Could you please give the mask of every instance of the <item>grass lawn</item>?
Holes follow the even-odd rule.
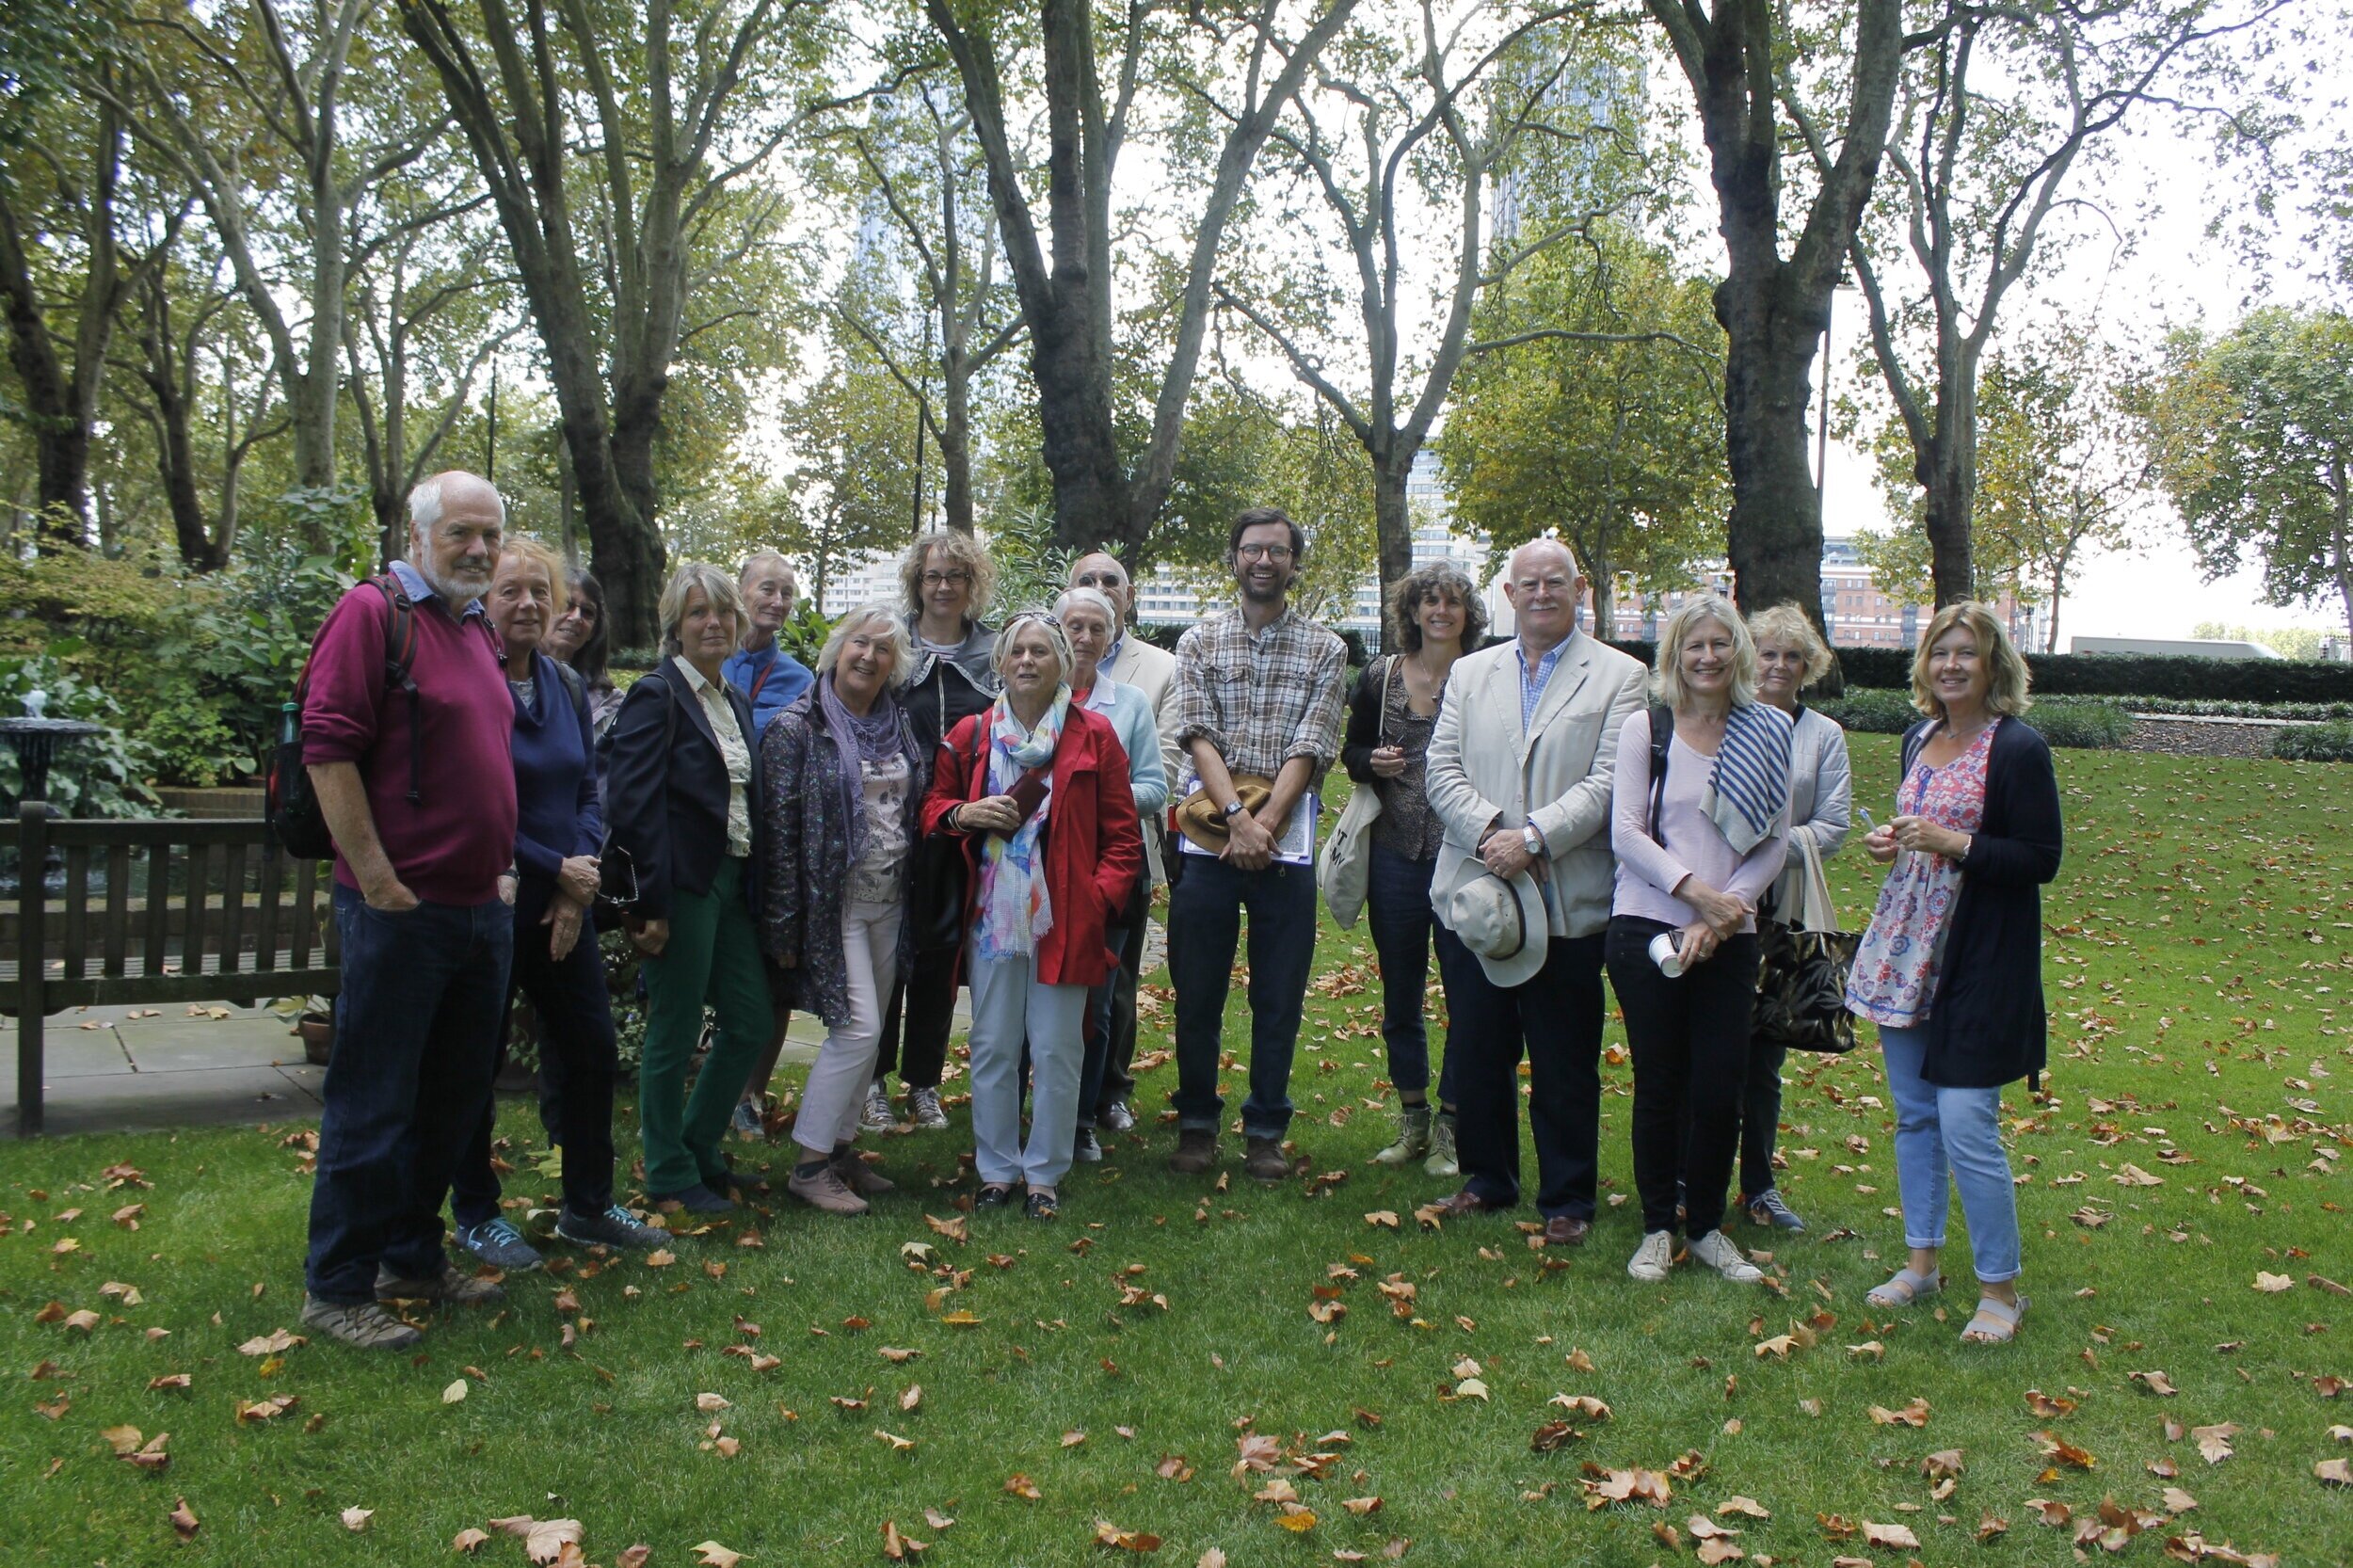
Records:
[[[296,1322],[308,1188],[296,1127],[0,1144],[0,1558],[10,1563],[424,1563],[452,1560],[452,1538],[503,1515],[580,1520],[586,1561],[690,1564],[713,1541],[758,1567],[882,1560],[889,1521],[936,1565],[1111,1561],[1096,1521],[1161,1538],[1160,1561],[1306,1565],[1401,1553],[1408,1565],[1716,1560],[2057,1563],[2108,1498],[2121,1560],[2194,1560],[2199,1540],[2297,1564],[2353,1560],[2353,1493],[2314,1474],[2353,1458],[2353,1305],[2347,1144],[2353,1062],[2353,774],[2324,766],[2063,752],[2070,853],[2046,905],[2054,1067],[2045,1101],[2009,1096],[2033,1308],[2014,1347],[1963,1350],[1964,1290],[1880,1321],[1860,1298],[1902,1258],[1886,1096],[1873,1056],[1794,1064],[1785,1108],[1785,1193],[1814,1229],[1771,1250],[1778,1289],[1743,1288],[1685,1268],[1664,1288],[1633,1284],[1627,1068],[1609,1067],[1602,1162],[1609,1198],[1588,1247],[1548,1262],[1507,1216],[1421,1229],[1413,1215],[1443,1184],[1369,1164],[1390,1128],[1366,938],[1326,930],[1294,1091],[1312,1180],[1256,1189],[1227,1138],[1228,1189],[1167,1174],[1171,1129],[1155,1126],[1073,1176],[1058,1224],[964,1217],[963,1132],[888,1139],[886,1169],[903,1187],[861,1222],[831,1222],[791,1207],[676,1243],[676,1257],[509,1280],[506,1309],[438,1318],[413,1360],[315,1343],[260,1357],[238,1347]],[[1672,1498],[1593,1506],[1586,1480],[1635,1467],[1663,1475]],[[536,1118],[508,1103],[512,1193],[537,1192]],[[1864,798],[1883,813],[1894,768],[1892,739],[1857,739]],[[1832,863],[1850,922],[1867,912],[1871,868],[1852,854]],[[107,1429],[169,1434],[161,1469],[116,1458]],[[522,1564],[524,1542],[494,1533],[478,1560]],[[1143,1075],[1147,1111],[1175,1086],[1169,1064]],[[168,1516],[183,1497],[201,1528],[183,1545]],[[1563,1419],[1580,1434],[1536,1452],[1538,1429]],[[1917,1550],[1870,1544],[1886,1526],[1910,1530]],[[1607,1417],[1552,1403],[1557,1394],[1603,1400]],[[294,1401],[271,1419],[238,1418],[267,1399]],[[47,1303],[98,1319],[42,1322]]]

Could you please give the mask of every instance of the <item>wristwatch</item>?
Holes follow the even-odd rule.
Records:
[[[1238,798],[1223,808],[1222,815],[1224,819],[1229,820],[1246,809],[1244,803]]]
[[[1540,859],[1545,857],[1546,848],[1545,842],[1542,835],[1531,824],[1523,827],[1523,840],[1530,856]]]

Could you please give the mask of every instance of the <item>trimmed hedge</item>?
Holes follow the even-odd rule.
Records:
[[[2353,762],[2353,723],[2335,723],[2287,728],[2280,730],[2273,742],[2272,756],[2283,760],[2313,761]]]
[[[2051,745],[2076,748],[2116,748],[2127,743],[2133,720],[2121,704],[2101,699],[2055,698],[2036,701],[2026,718]],[[1852,732],[1900,734],[1921,718],[1907,691],[1850,687],[1843,696],[1812,704]]]
[[[2156,716],[2276,719],[2319,723],[2353,720],[2353,702],[2299,702],[2272,704],[2227,699],[2182,699],[2136,695],[2124,699],[2134,711]]]
[[[2353,664],[2261,660],[2214,660],[2185,656],[2027,653],[2032,691],[2039,696],[2104,696],[2259,703],[2353,704]],[[1912,649],[1842,647],[1836,650],[1842,676],[1848,686],[1902,691],[1911,687]],[[1612,639],[1613,646],[1651,666],[1656,646],[1643,640]]]

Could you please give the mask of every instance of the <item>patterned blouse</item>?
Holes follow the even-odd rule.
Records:
[[[864,841],[860,855],[849,869],[848,901],[853,904],[896,904],[902,897],[904,882],[901,868],[909,849],[906,803],[912,774],[905,757],[894,754],[882,762],[861,761],[863,809],[865,818]]]
[[[1401,671],[1392,670],[1387,681],[1380,726],[1380,743],[1399,746],[1405,756],[1405,770],[1394,777],[1373,782],[1383,807],[1372,824],[1372,841],[1415,863],[1434,860],[1443,839],[1443,825],[1431,808],[1426,790],[1425,761],[1437,713],[1420,714],[1412,712],[1407,685]]]
[[[1958,861],[1924,851],[1900,851],[1892,865],[1852,965],[1847,997],[1849,1011],[1887,1027],[1911,1028],[1927,1020],[1937,989],[1943,946],[1963,875]],[[1897,803],[1899,813],[1917,815],[1952,831],[1974,834],[1982,824],[1988,759],[1998,720],[1986,728],[1962,755],[1939,769],[1918,761],[1899,786]]]

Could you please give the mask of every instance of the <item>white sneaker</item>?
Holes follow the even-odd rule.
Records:
[[[1753,1283],[1762,1279],[1762,1272],[1747,1258],[1734,1240],[1721,1230],[1712,1230],[1691,1243],[1689,1251],[1694,1259],[1714,1269],[1724,1278],[1738,1283]]]
[[[882,1083],[876,1082],[871,1085],[861,1112],[860,1126],[863,1130],[884,1132],[893,1130],[897,1125],[897,1119],[887,1092]]]
[[[1646,1234],[1627,1266],[1627,1273],[1636,1280],[1648,1283],[1661,1282],[1667,1279],[1673,1265],[1675,1235],[1670,1231],[1662,1230]]]

